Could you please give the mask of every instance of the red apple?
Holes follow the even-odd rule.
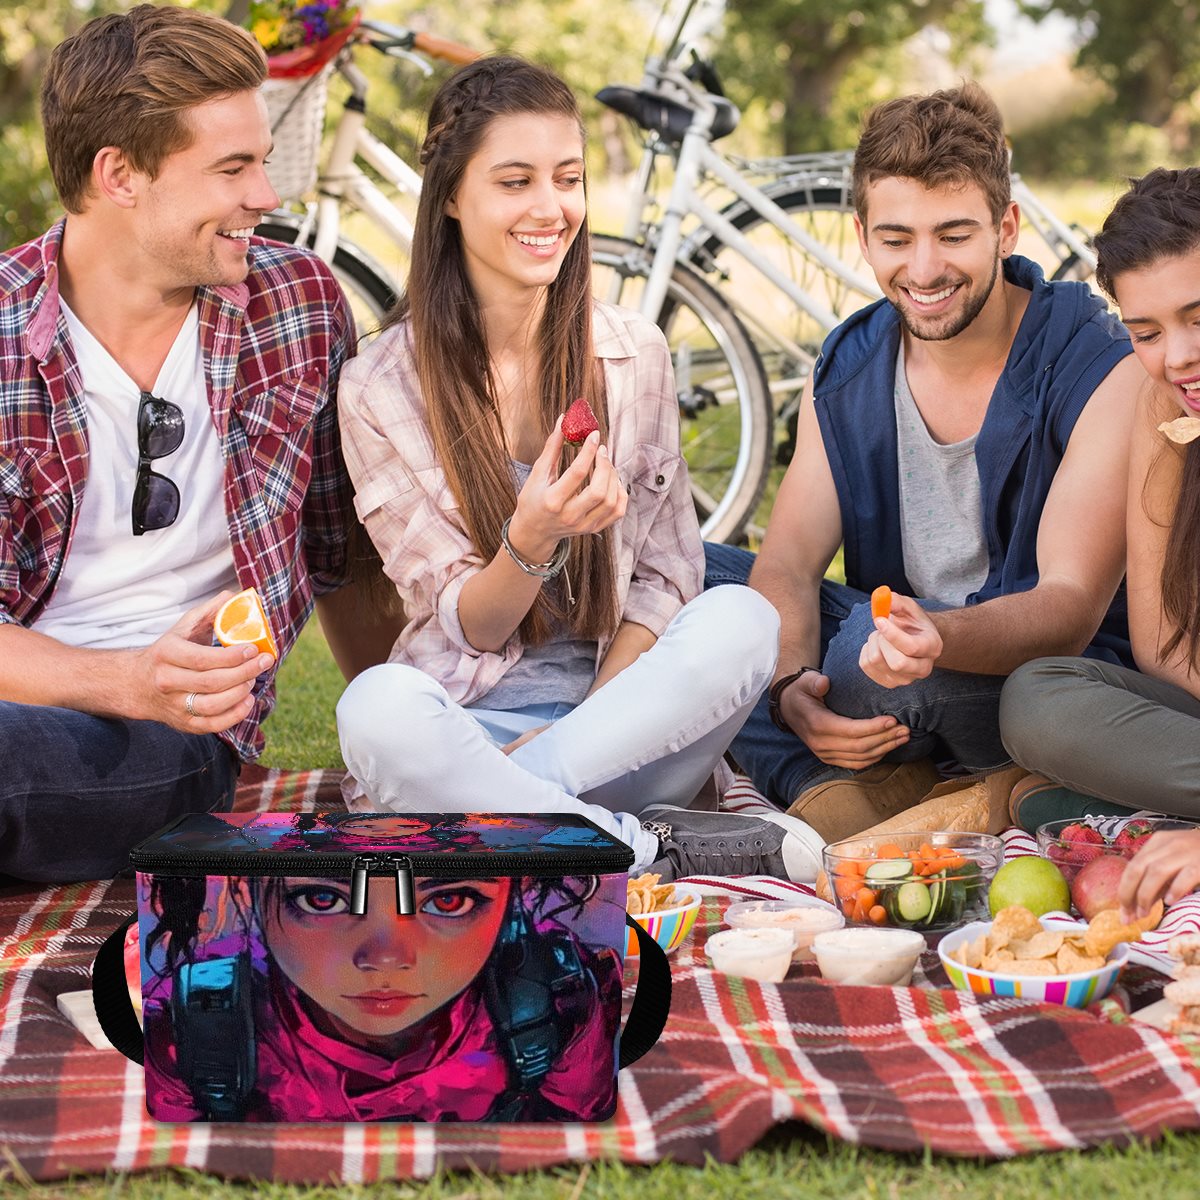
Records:
[[[1121,877],[1127,864],[1127,858],[1118,855],[1107,854],[1085,863],[1071,883],[1071,898],[1075,907],[1089,923],[1099,912],[1119,907],[1118,893]]]

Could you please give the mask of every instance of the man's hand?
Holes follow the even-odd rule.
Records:
[[[883,687],[892,688],[903,686],[930,675],[943,649],[942,639],[930,616],[910,597],[893,594],[890,616],[874,618],[875,631],[871,633],[860,653],[859,665],[868,678]]]
[[[829,765],[858,770],[872,765],[908,741],[910,731],[891,716],[863,719],[842,717],[828,709],[823,699],[830,686],[829,678],[809,670],[785,689],[780,700],[782,716],[789,726],[817,757]]]
[[[1167,831],[1153,834],[1126,866],[1121,878],[1118,896],[1124,920],[1137,919],[1146,915],[1159,898],[1168,906],[1200,886],[1200,830],[1194,831]]]
[[[185,613],[175,625],[151,645],[134,653],[131,677],[133,715],[140,719],[154,720],[186,733],[217,733],[231,728],[250,715],[254,702],[250,694],[255,679],[274,664],[274,658],[251,645],[211,646],[213,623],[218,609],[233,593],[225,591],[214,599]],[[187,711],[187,697],[194,692],[194,716]]]

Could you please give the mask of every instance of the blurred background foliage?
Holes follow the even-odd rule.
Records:
[[[976,76],[992,87],[987,68],[998,38],[985,0],[731,0],[716,55],[728,92],[746,115],[729,148],[748,156],[852,146],[862,110],[881,99]],[[1052,68],[1041,65],[993,86],[1017,145],[1017,166],[1038,179],[1115,181],[1159,163],[1193,163],[1200,123],[1195,100],[1200,82],[1200,0],[1016,0],[1031,18],[1070,17],[1078,31],[1073,54]],[[567,77],[581,97],[593,142],[593,169],[618,178],[630,167],[633,144],[623,125],[590,98],[606,82],[637,82],[659,5],[650,0],[455,0],[454,4],[416,0],[369,3],[369,15],[452,37],[479,47],[516,51],[546,63]],[[129,0],[0,0],[0,209],[7,246],[37,235],[57,216],[57,204],[42,152],[36,94],[45,60],[53,45],[94,15],[131,6]],[[361,63],[373,76],[371,123],[375,131],[407,158],[414,158],[425,106],[443,71],[426,81],[410,66],[363,54]],[[232,0],[183,0],[193,6],[227,13]]]

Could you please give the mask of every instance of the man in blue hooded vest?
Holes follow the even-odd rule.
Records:
[[[1020,664],[1042,655],[1088,654],[1131,666],[1123,593],[1125,483],[1132,402],[1141,376],[1124,329],[1084,283],[1046,281],[1038,266],[1014,253],[1021,218],[1011,198],[1007,149],[999,111],[981,87],[969,85],[885,103],[869,113],[853,167],[859,241],[885,296],[832,331],[806,387],[799,416],[798,448],[782,483],[760,554],[709,545],[707,585],[748,581],[776,605],[782,616],[781,652],[774,682],[731,749],[762,792],[831,840],[860,831],[922,799],[944,774],[986,776],[1010,763],[999,734],[998,707],[1003,680]],[[868,594],[883,584],[893,591],[890,616],[872,617]],[[844,549],[846,586],[823,580],[840,544]]]

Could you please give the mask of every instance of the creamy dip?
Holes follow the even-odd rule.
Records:
[[[817,933],[842,928],[845,919],[840,912],[827,905],[801,905],[786,901],[748,901],[731,904],[725,914],[726,923],[735,929],[764,928],[780,928],[789,930],[793,937],[793,961],[812,960],[811,944]]]
[[[705,947],[715,969],[721,973],[755,979],[764,982],[779,982],[783,980],[791,964],[793,945],[792,935],[787,929],[729,929],[713,935],[707,941]]]
[[[812,949],[824,977],[835,982],[863,985],[904,986],[909,983],[918,958],[925,945],[925,938],[917,931],[879,928],[851,928],[819,933],[814,939]]]

